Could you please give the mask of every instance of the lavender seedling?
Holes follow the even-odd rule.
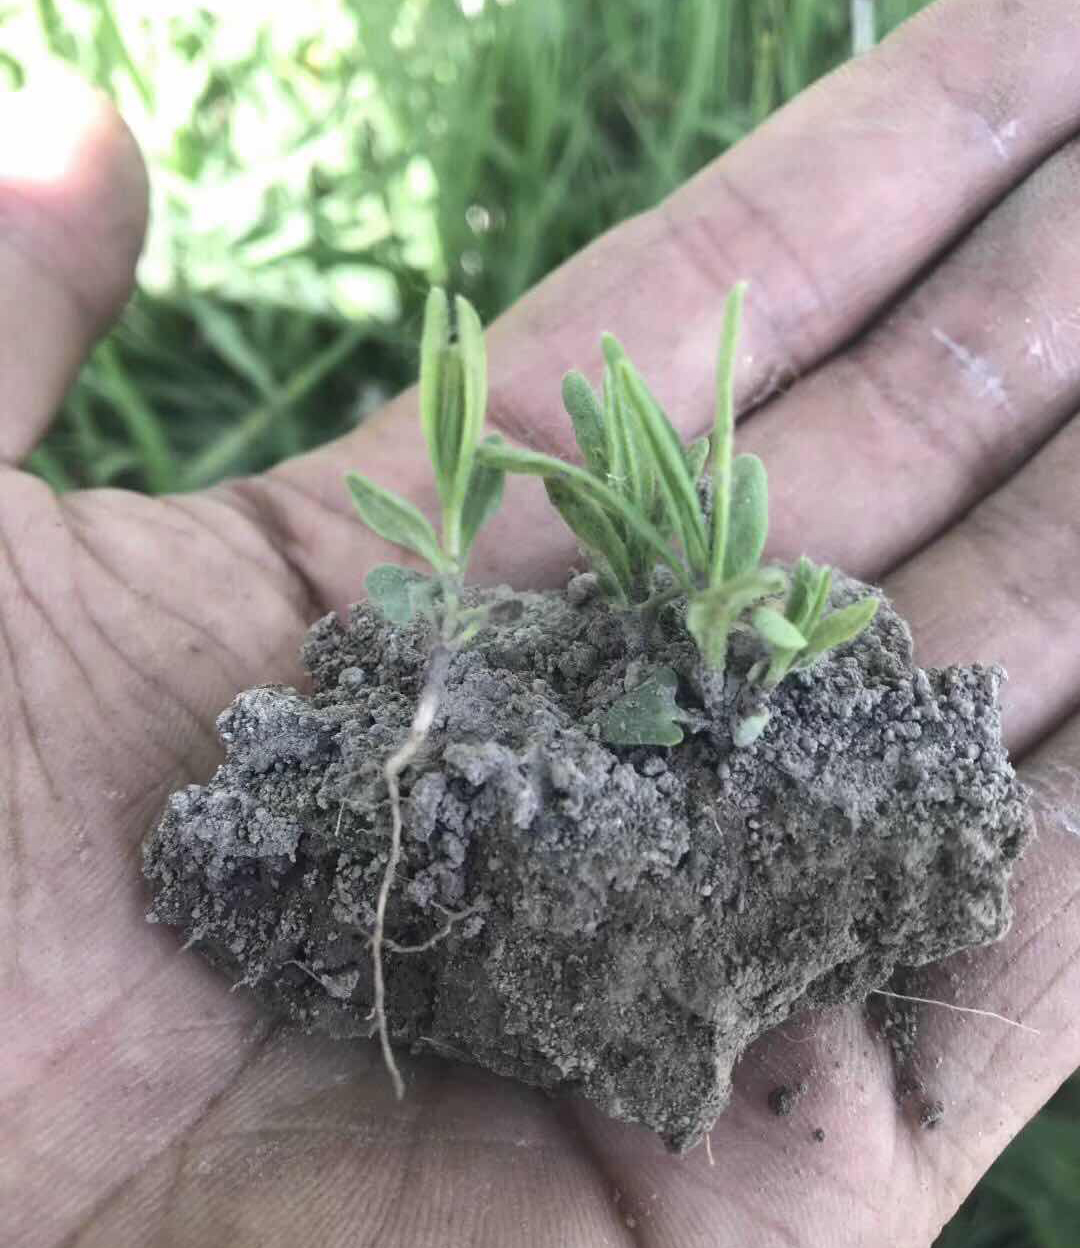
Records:
[[[789,580],[781,568],[760,565],[768,530],[768,491],[766,470],[757,455],[734,455],[734,372],[745,285],[739,284],[726,301],[717,375],[715,418],[711,442],[702,438],[687,448],[616,339],[604,335],[605,368],[602,401],[581,374],[571,372],[564,381],[563,395],[585,463],[582,468],[492,439],[478,452],[483,461],[503,470],[542,476],[551,501],[589,554],[603,591],[628,619],[628,636],[647,652],[650,629],[662,607],[686,597],[685,623],[706,665],[717,673],[725,670],[730,633],[736,626],[753,629],[774,660],[754,676],[762,692],[771,689],[793,667],[804,666],[865,627],[876,609],[876,599],[823,618],[829,583],[815,582],[826,593],[813,620],[814,638],[804,635],[798,623],[811,627],[810,617],[790,618],[765,602],[783,596]],[[612,708],[603,723],[604,738],[613,744],[676,744],[682,739],[669,669],[659,669]],[[736,744],[749,744],[763,729],[769,716],[759,708],[751,719],[735,724]],[[711,454],[711,514],[703,506],[698,480]]]
[[[470,303],[459,295],[454,302],[458,333],[452,337],[449,302],[444,292],[433,288],[427,300],[421,346],[420,385],[421,424],[434,471],[442,513],[440,534],[414,505],[355,472],[345,478],[359,517],[378,535],[420,556],[431,567],[431,577],[389,563],[375,567],[365,580],[370,600],[394,623],[405,624],[418,613],[428,618],[435,634],[423,687],[406,739],[383,766],[391,807],[391,845],[378,896],[371,945],[374,982],[374,1014],[384,1061],[400,1100],[405,1089],[390,1046],[386,1014],[383,955],[387,906],[401,854],[402,828],[400,777],[416,757],[429,732],[444,692],[451,657],[491,616],[488,608],[464,609],[461,600],[468,557],[478,531],[500,505],[504,478],[502,470],[476,458],[486,410],[487,383],[485,347],[481,323]]]

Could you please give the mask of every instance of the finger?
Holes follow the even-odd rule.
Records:
[[[921,663],[1002,662],[1011,674],[1005,693],[1005,737],[1014,754],[1022,753],[1065,720],[1066,726],[1047,739],[1021,770],[1035,790],[1039,836],[1018,870],[1013,893],[1016,916],[1012,931],[1003,943],[969,952],[925,973],[903,989],[913,995],[995,1013],[1037,1030],[1037,1036],[997,1020],[931,1007],[919,1007],[920,1041],[916,1061],[925,1101],[942,1100],[947,1114],[940,1139],[920,1134],[920,1145],[945,1191],[958,1202],[996,1154],[1080,1061],[1080,1029],[1075,1008],[1080,982],[1080,721],[1073,713],[1080,702],[1080,656],[1075,645],[1075,620],[1080,603],[1079,516],[1075,483],[1080,470],[1080,417],[1071,421],[1008,484],[990,496],[948,534],[907,563],[885,583],[888,592],[912,626]]]
[[[879,311],[955,237],[1066,138],[1080,120],[1080,80],[1075,73],[1080,18],[1072,1],[1006,3],[1002,0],[949,0],[913,20],[877,51],[810,90],[661,207],[614,230],[566,265],[500,319],[490,334],[492,413],[505,430],[546,449],[568,452],[568,423],[559,410],[556,377],[567,367],[597,366],[599,331],[617,331],[685,429],[704,427],[711,406],[712,366],[724,291],[739,277],[754,282],[747,324],[744,403],[830,354]],[[361,549],[340,478],[354,466],[434,508],[426,458],[415,425],[415,396],[411,391],[354,435],[239,487],[236,497],[273,527],[285,551],[326,602],[338,605],[357,590],[357,564],[394,555],[375,541]],[[546,509],[538,486],[516,482],[511,492],[516,536],[482,539],[474,569],[478,578],[530,583],[559,574],[572,547]]]
[[[925,544],[1007,478],[1080,406],[1080,197],[1080,140],[1060,149],[997,207],[884,321],[789,392],[760,410],[745,427],[744,446],[761,455],[770,470],[773,554],[794,556],[805,550],[873,579]]]
[[[117,314],[129,294],[147,217],[146,174],[134,141],[105,98],[66,77],[52,81],[43,89],[7,95],[0,100],[0,375],[3,400],[0,418],[0,463],[18,462],[36,443],[94,341]]]

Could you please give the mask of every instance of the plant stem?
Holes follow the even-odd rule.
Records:
[[[684,596],[686,592],[682,587],[673,587],[652,595],[640,608],[646,647],[650,641],[653,630],[664,607]]]

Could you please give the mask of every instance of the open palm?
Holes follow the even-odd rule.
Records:
[[[114,490],[57,497],[19,470],[87,348],[125,297],[144,219],[142,172],[128,136],[103,107],[92,112],[64,176],[0,182],[0,461],[0,675],[5,744],[0,759],[0,1241],[14,1245],[472,1245],[483,1246],[926,1245],[998,1152],[1080,1059],[1080,651],[1075,642],[1080,587],[1080,167],[1080,18],[1074,0],[946,0],[869,57],[813,89],[667,202],[595,243],[492,327],[492,423],[517,440],[566,454],[571,440],[556,403],[561,370],[588,364],[602,328],[617,332],[687,434],[705,429],[722,293],[739,277],[752,280],[742,373],[742,447],[763,455],[773,483],[773,554],[811,553],[883,584],[912,623],[921,662],[1003,661],[1009,669],[1005,732],[1036,794],[1041,835],[1017,873],[1015,927],[1003,944],[956,958],[926,979],[926,994],[1024,1019],[1038,1036],[978,1017],[928,1011],[916,1059],[929,1096],[947,1105],[943,1124],[928,1132],[896,1098],[890,1058],[857,1009],[795,1020],[743,1059],[735,1099],[710,1136],[713,1156],[669,1157],[649,1134],[472,1070],[435,1061],[405,1063],[408,1097],[397,1104],[372,1047],[290,1035],[256,1017],[251,1003],[145,919],[138,846],[173,788],[205,779],[218,758],[213,718],[241,687],[300,678],[295,651],[307,623],[356,597],[367,567],[387,555],[350,515],[340,475],[355,466],[434,510],[410,393],[348,439],[257,478],[196,495],[154,500]],[[530,483],[515,482],[510,504],[477,553],[476,576],[525,586],[557,581],[573,550]],[[806,1078],[809,1088],[790,1117],[769,1112],[768,1090]]]

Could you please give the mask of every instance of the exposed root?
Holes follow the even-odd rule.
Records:
[[[401,855],[402,823],[399,777],[416,758],[428,735],[444,691],[451,653],[449,646],[444,642],[437,645],[432,652],[424,687],[405,741],[385,764],[384,775],[390,799],[391,819],[391,840],[390,849],[378,896],[373,934],[371,940],[374,986],[373,1016],[376,1021],[383,1060],[392,1082],[397,1100],[404,1098],[405,1088],[391,1048],[385,1008],[385,984],[383,960],[386,909]]]
[[[875,989],[869,994],[915,1003],[936,1006],[961,1013],[989,1018],[1011,1026],[1034,1035],[1042,1035],[1038,1029],[991,1011],[968,1007],[964,1007],[937,1000],[903,994],[879,989]]]
[[[481,902],[459,911],[451,911],[435,902],[435,907],[448,917],[445,925],[424,942],[413,945],[403,945],[388,939],[383,938],[383,947],[399,954],[413,954],[427,952],[449,936],[455,924],[487,908],[486,903]]]

